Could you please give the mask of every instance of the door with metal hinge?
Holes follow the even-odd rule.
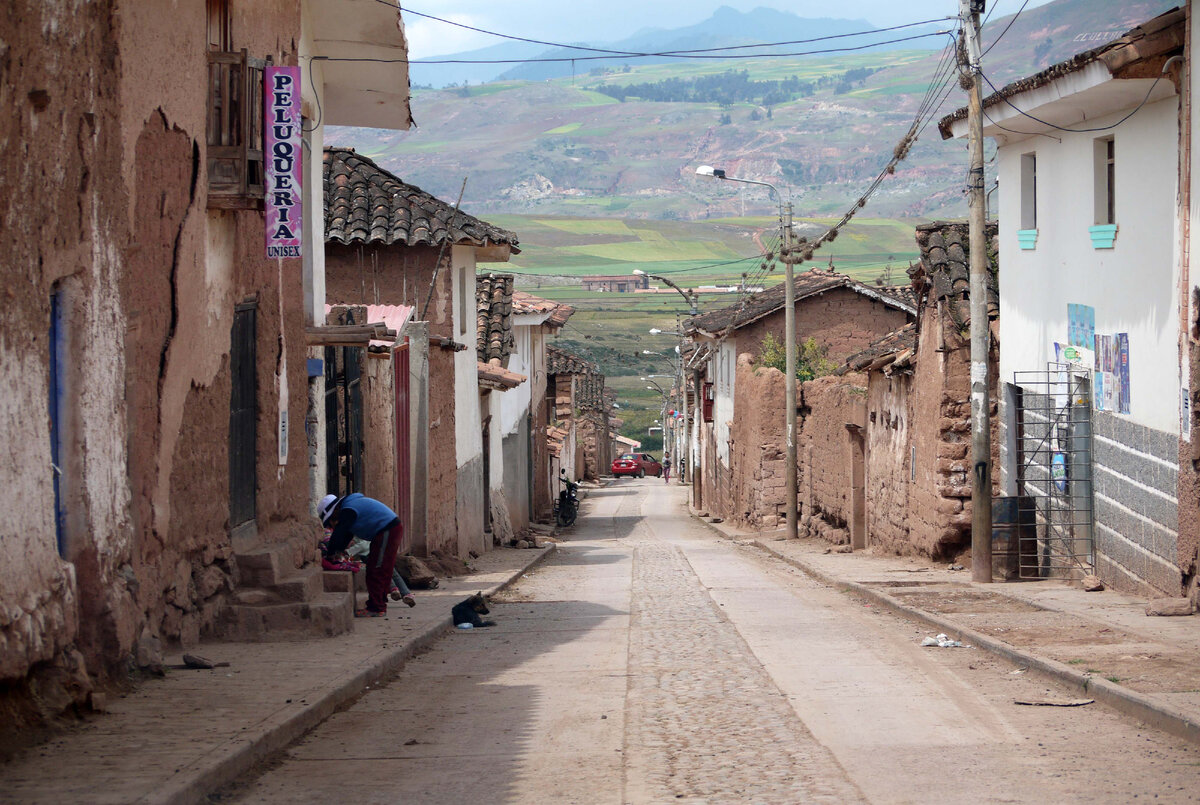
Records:
[[[1073,577],[1094,572],[1091,378],[1087,369],[1072,364],[1050,363],[1045,371],[1014,372],[1014,382],[1020,390],[1015,399],[1015,465],[1018,496],[1016,515],[1019,553],[1019,574],[1021,578]]]
[[[256,346],[256,302],[250,301],[236,306],[231,336],[231,389],[229,443],[229,488],[231,529],[254,519],[256,514],[256,455],[257,383]]]

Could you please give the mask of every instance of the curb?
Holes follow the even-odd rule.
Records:
[[[1200,746],[1200,721],[1153,697],[1133,691],[1102,678],[1081,673],[1060,662],[1031,653],[966,627],[950,619],[912,607],[877,589],[860,583],[835,578],[792,556],[788,556],[757,539],[750,539],[749,544],[801,570],[826,584],[848,590],[881,604],[902,616],[931,626],[942,632],[956,634],[957,639],[968,641],[989,652],[1016,664],[1025,666],[1058,683],[1073,689],[1143,723]],[[713,528],[724,536],[725,532]]]
[[[149,803],[207,803],[209,794],[235,781],[260,762],[283,750],[342,708],[346,703],[362,694],[366,687],[395,675],[406,662],[444,636],[453,625],[451,616],[447,615],[416,633],[402,645],[379,658],[376,662],[325,693],[299,711],[265,727],[261,733],[245,739],[211,763],[207,768],[200,769],[188,779],[175,784],[168,783],[143,801]],[[493,595],[512,585],[523,575],[542,563],[556,548],[550,543],[504,580],[483,589],[485,595]]]
[[[729,532],[697,516],[696,511],[689,505],[689,515],[724,538],[745,540],[749,544],[831,586],[849,590],[885,606],[897,614],[969,641],[986,651],[1015,664],[1026,666],[1044,677],[1081,693],[1147,725],[1200,746],[1200,721],[1155,697],[1139,693],[1102,678],[1081,673],[1062,663],[1034,654],[973,630],[947,618],[912,607],[875,588],[855,582],[836,578],[794,557],[786,555],[756,538]]]

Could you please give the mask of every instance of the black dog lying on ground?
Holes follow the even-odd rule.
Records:
[[[470,624],[474,627],[487,627],[496,625],[494,621],[484,620],[479,616],[490,614],[486,600],[480,591],[467,599],[455,605],[452,609],[453,622],[456,627],[462,624]]]

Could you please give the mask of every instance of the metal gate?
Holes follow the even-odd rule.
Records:
[[[1073,364],[1048,363],[1045,371],[1014,372],[1017,391],[1015,425],[1019,537],[1019,574],[1021,578],[1067,577],[1094,572],[1091,389],[1089,371]]]

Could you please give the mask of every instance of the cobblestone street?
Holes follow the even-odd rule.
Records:
[[[1049,684],[976,649],[922,649],[918,642],[928,630],[873,607],[747,545],[717,535],[687,516],[682,490],[648,479],[620,482],[593,492],[556,554],[492,602],[493,629],[452,632],[404,667],[397,679],[372,689],[248,778],[223,792],[220,801],[259,802],[549,803],[770,802],[1127,802],[1146,797],[1161,802],[1192,802],[1200,782],[1200,752],[1097,705],[1070,708],[1013,706],[1014,698],[1067,698]]]

